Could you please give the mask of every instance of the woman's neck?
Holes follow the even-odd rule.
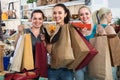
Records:
[[[66,24],[63,22],[61,23],[57,23],[58,25],[63,26]]]
[[[40,28],[32,27],[31,26],[31,30],[35,37],[37,38],[37,37],[40,33]]]
[[[108,24],[107,20],[106,19],[102,19],[100,22],[100,24]]]
[[[31,27],[32,30],[38,32],[36,31],[40,31],[40,27]]]

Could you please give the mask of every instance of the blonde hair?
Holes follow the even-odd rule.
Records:
[[[111,12],[111,10],[107,8],[100,8],[100,9],[94,12],[93,11],[92,17],[94,25],[95,24],[99,24],[101,22],[99,21],[103,19],[105,14],[107,14]]]
[[[85,5],[81,5],[78,11],[78,15],[81,13],[79,13],[82,8],[84,8],[88,9],[91,14],[91,11],[89,7]]]

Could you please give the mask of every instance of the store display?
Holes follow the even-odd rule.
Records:
[[[70,0],[57,0],[57,4],[58,3],[68,2]]]
[[[47,3],[47,1],[45,0],[37,0],[37,6],[40,6],[48,4]]]
[[[47,4],[54,4],[58,1],[55,0],[47,0]]]
[[[78,14],[72,14],[71,18],[75,20],[78,19]]]
[[[8,18],[11,19],[16,19],[16,10],[14,8],[14,3],[12,2],[10,2],[8,6]],[[10,9],[11,6],[12,9]]]

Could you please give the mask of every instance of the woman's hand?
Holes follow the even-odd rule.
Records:
[[[23,25],[19,25],[18,28],[18,32],[21,34],[24,30],[24,26]]]
[[[84,36],[87,35],[87,31],[88,31],[86,27],[85,27],[81,29],[81,32]]]
[[[46,44],[46,48],[49,54],[51,53],[52,48],[52,44],[48,43],[50,44]]]
[[[96,30],[96,34],[97,33],[100,35],[106,35],[105,29],[100,25],[98,25]]]

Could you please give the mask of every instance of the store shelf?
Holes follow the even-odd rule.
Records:
[[[21,20],[19,19],[10,19],[6,20],[2,20],[5,21],[12,21]]]
[[[21,2],[18,0],[10,0],[4,4],[7,6],[9,3],[13,2],[16,3]]]
[[[46,5],[35,7],[33,7],[26,9],[23,8],[21,11],[21,13],[22,13],[27,10],[28,11],[37,10],[35,9],[40,9],[45,11],[45,9],[47,13],[47,10],[51,9],[50,10],[57,4],[48,4],[50,5]],[[80,6],[81,4],[85,4],[85,0],[76,0],[72,1],[61,3],[67,6],[68,8],[69,6],[72,7],[71,6],[75,7],[76,6]],[[21,22],[24,24],[31,24],[31,22],[29,22],[29,19],[21,19]],[[44,23],[53,23],[53,21],[44,21]],[[76,8],[71,8],[73,9],[75,9]],[[75,20],[70,20],[73,21]],[[23,6],[24,6],[24,5],[23,4]],[[73,10],[73,11],[74,11],[75,10]],[[48,10],[48,12],[49,12],[49,11]],[[24,14],[23,13],[23,15],[24,15]],[[22,17],[23,17],[23,16],[22,15]],[[47,15],[47,17],[48,17],[48,16]]]
[[[31,21],[30,23],[28,19],[21,19],[21,21],[26,23],[31,24]],[[55,23],[55,21],[45,21],[42,23]]]
[[[21,19],[21,21],[26,22],[30,21],[28,20],[30,19]]]
[[[81,0],[77,1],[71,1],[63,3],[64,4],[67,6],[72,6],[76,5],[85,4],[85,1],[83,0],[79,1]],[[49,5],[45,5],[32,8],[28,9],[23,9],[23,11],[25,10],[29,10],[42,9],[40,10],[45,9],[54,8],[52,7],[56,4],[51,4]]]
[[[71,6],[83,4],[86,2],[83,1],[72,1],[63,3],[64,4],[67,6]],[[47,5],[34,8],[32,9],[47,9],[51,8],[56,4],[50,4],[52,5]]]

